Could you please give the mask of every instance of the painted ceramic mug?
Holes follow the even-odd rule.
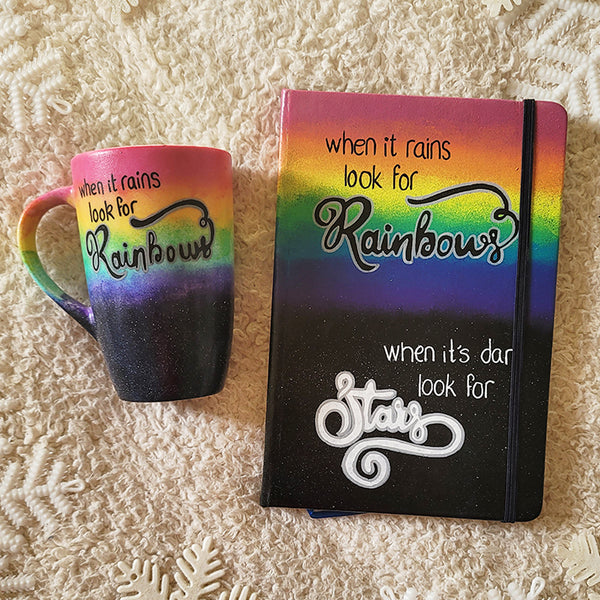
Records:
[[[226,151],[210,148],[179,146],[138,146],[91,151],[75,156],[71,162],[73,185],[52,191],[32,201],[25,209],[19,224],[19,245],[23,261],[36,282],[53,300],[99,341],[116,391],[122,399],[130,401],[164,401],[207,396],[223,388],[230,354],[233,317],[233,213],[231,157]],[[35,235],[40,218],[53,207],[66,204],[76,210],[90,303],[88,307],[70,297],[47,275],[37,254]]]

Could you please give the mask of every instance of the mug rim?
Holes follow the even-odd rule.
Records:
[[[137,150],[164,149],[193,150],[199,150],[208,151],[225,154],[231,158],[231,154],[227,151],[222,149],[208,146],[199,146],[184,144],[141,144],[143,145],[120,146],[105,148],[99,148],[82,152],[75,155],[71,160],[72,162],[79,157],[89,156],[118,151]]]

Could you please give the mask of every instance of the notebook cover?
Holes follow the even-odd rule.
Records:
[[[518,101],[420,97],[284,90],[282,96],[276,240],[262,505],[336,511],[397,513],[502,520],[505,507],[511,349],[515,303],[524,104]],[[516,519],[529,520],[538,515],[542,506],[547,408],[567,117],[562,106],[549,102],[536,102],[529,259],[519,415]]]

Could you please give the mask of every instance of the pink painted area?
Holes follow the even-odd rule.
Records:
[[[135,202],[139,215],[143,217],[181,199],[194,198],[201,200],[205,203],[217,227],[231,227],[233,219],[232,184],[232,163],[230,154],[226,151],[207,147],[160,145],[150,145],[96,150],[78,155],[71,161],[73,181],[73,191],[80,224],[85,229],[90,225],[88,204],[99,211],[107,205],[112,205]],[[114,221],[111,228],[118,227]],[[143,185],[136,185],[139,180]]]
[[[539,147],[543,147],[543,152],[554,152],[562,161],[564,158],[564,149],[567,130],[567,123],[568,119],[566,111],[560,104],[554,102],[538,101],[536,104],[537,119],[536,120],[536,143]]]
[[[337,128],[340,133],[344,130],[365,137],[371,136],[380,137],[393,133],[400,137],[404,132],[421,131],[425,136],[434,130],[444,131],[444,135],[467,140],[480,138],[482,129],[491,132],[495,145],[509,143],[503,137],[508,123],[515,123],[519,136],[524,104],[513,100],[497,99],[474,99],[443,97],[425,97],[350,93],[282,90],[282,126],[288,129],[294,129],[307,137],[314,133],[314,124],[319,123],[321,127]],[[539,142],[560,150],[564,144],[567,117],[565,109],[558,103],[539,100],[536,104],[538,116],[536,130]],[[392,125],[401,123],[404,131],[391,129]],[[368,121],[356,117],[368,113]],[[293,111],[289,108],[293,98]]]
[[[290,90],[283,90],[282,95],[284,107],[287,103],[287,96],[292,95],[303,100],[295,103],[293,112],[283,112],[283,121],[289,123],[301,123],[325,122],[347,127],[353,124],[358,114],[368,113],[370,123],[387,125],[391,122],[410,122],[422,127],[430,124],[434,114],[436,127],[441,127],[459,122],[464,127],[477,127],[479,123],[479,114],[486,114],[486,126],[493,127],[498,123],[502,124],[510,117],[523,112],[520,103],[508,100],[471,99],[443,97],[427,97],[329,92],[314,92]],[[333,103],[335,110],[331,109]]]
[[[144,173],[158,173],[162,187],[176,187],[192,177],[197,181],[205,180],[210,181],[217,187],[226,186],[231,179],[231,157],[228,152],[214,148],[187,146],[152,145],[148,146],[123,147],[97,150],[80,154],[73,158],[71,164],[75,192],[85,181],[89,184],[101,182],[105,185],[111,174],[119,184],[123,177],[134,176]],[[127,192],[119,187],[114,192]]]

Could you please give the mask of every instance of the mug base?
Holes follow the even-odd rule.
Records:
[[[219,386],[202,389],[198,389],[188,392],[184,391],[178,394],[173,395],[167,394],[151,395],[147,394],[125,395],[121,395],[117,390],[117,394],[122,401],[130,403],[135,403],[140,404],[147,403],[151,404],[161,402],[179,402],[208,397],[216,394],[222,391],[225,382],[223,381]]]
[[[115,389],[122,400],[129,402],[165,402],[204,397],[218,393],[224,386],[230,354],[233,318],[233,299],[227,294],[204,294],[179,297],[166,302],[164,298],[153,298],[131,306],[110,304],[100,315],[96,306],[95,313],[99,323],[98,336]]]

